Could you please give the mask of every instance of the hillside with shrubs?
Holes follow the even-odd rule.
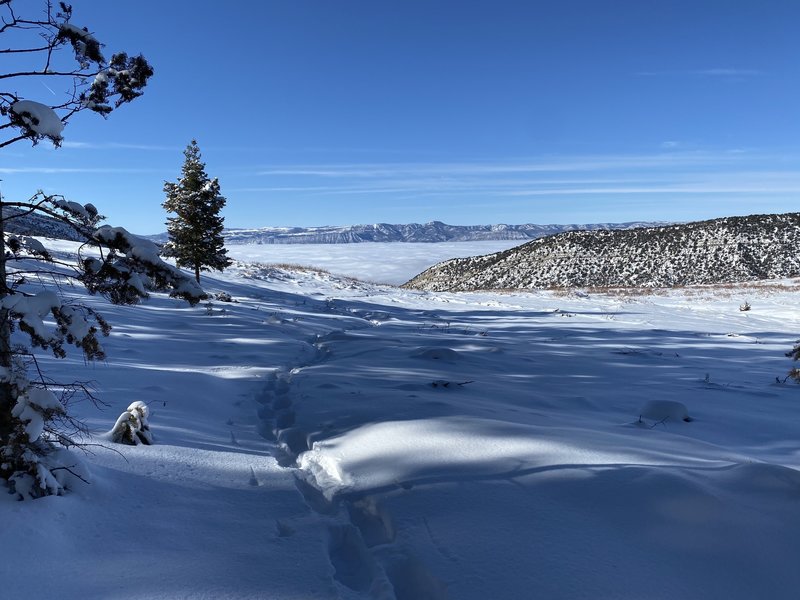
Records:
[[[573,231],[538,239],[508,250],[483,256],[454,259],[437,264],[406,283],[404,287],[434,291],[462,291],[494,289],[535,289],[581,287],[671,287],[685,285],[733,283],[800,275],[800,213],[785,213],[722,218],[676,225],[640,228],[629,230]]]

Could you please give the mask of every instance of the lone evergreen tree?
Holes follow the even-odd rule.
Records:
[[[80,349],[88,360],[103,359],[105,355],[100,339],[110,332],[110,325],[91,307],[64,298],[59,292],[63,285],[76,282],[116,304],[134,304],[154,290],[165,290],[196,304],[205,294],[192,278],[160,259],[155,243],[133,236],[124,229],[98,225],[103,218],[92,204],[81,204],[39,191],[26,200],[0,198],[0,477],[20,499],[62,493],[73,475],[74,460],[67,448],[77,444],[71,432],[81,427],[69,415],[69,398],[76,392],[91,395],[84,384],[53,382],[40,371],[33,349],[47,350],[62,359],[71,345]],[[14,0],[0,0],[0,36],[8,42],[0,50],[14,66],[0,73],[0,114],[0,148],[25,140],[35,144],[46,139],[59,147],[63,129],[75,114],[88,110],[104,116],[141,95],[154,70],[142,56],[132,57],[118,52],[107,61],[101,52],[103,45],[85,28],[72,24],[72,5],[42,0],[43,12],[33,11],[30,1],[21,4],[20,12]],[[36,238],[7,233],[7,226],[29,215],[45,216],[65,224],[88,247],[96,247],[96,256],[83,256],[75,264],[53,254]],[[22,96],[18,89],[25,81],[67,81],[71,90],[45,104]]]
[[[167,212],[177,215],[166,219],[169,239],[165,249],[165,256],[175,257],[177,266],[194,269],[195,279],[199,284],[201,271],[217,270],[221,271],[232,263],[226,251],[222,234],[224,218],[219,213],[225,205],[225,198],[220,195],[220,187],[217,178],[210,179],[205,171],[205,165],[201,160],[200,151],[196,140],[192,140],[184,152],[185,160],[182,169],[182,176],[176,183],[166,182],[163,189],[168,196],[163,205]]]

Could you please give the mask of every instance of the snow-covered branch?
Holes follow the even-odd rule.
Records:
[[[129,56],[124,52],[115,53],[108,61],[102,51],[103,44],[86,28],[71,23],[72,7],[61,2],[59,12],[54,12],[51,2],[46,3],[45,19],[24,19],[15,13],[11,1],[0,2],[0,9],[5,9],[0,33],[16,29],[22,38],[20,46],[1,49],[2,54],[16,54],[42,60],[36,64],[26,65],[14,71],[0,73],[0,80],[14,81],[23,78],[67,78],[72,80],[73,92],[68,94],[65,102],[49,105],[19,96],[12,90],[0,91],[0,116],[8,118],[8,122],[0,128],[10,126],[19,129],[20,134],[1,142],[1,148],[26,138],[35,143],[47,138],[57,145],[61,143],[63,127],[74,114],[87,110],[106,116],[116,108],[140,96],[153,72],[152,68],[142,56]],[[52,68],[54,52],[71,47],[75,62],[73,68]],[[27,30],[33,39],[27,44],[23,41]]]
[[[47,350],[63,358],[69,345],[80,349],[87,361],[105,358],[100,338],[108,334],[111,326],[91,307],[66,301],[60,286],[66,281],[83,283],[91,293],[99,293],[116,303],[134,304],[155,290],[162,290],[196,304],[205,294],[191,277],[160,259],[155,245],[120,228],[97,227],[102,218],[93,205],[76,203],[56,195],[39,192],[26,202],[0,202],[0,264],[0,476],[20,498],[62,493],[69,477],[83,479],[62,454],[73,443],[63,426],[72,420],[66,410],[66,398],[55,398],[34,357],[33,361],[40,383],[33,383],[27,378],[32,347]],[[141,95],[154,70],[143,57],[117,52],[108,61],[102,51],[103,45],[88,28],[72,24],[72,6],[44,0],[44,14],[32,18],[17,13],[15,0],[0,0],[0,34],[10,34],[0,54],[13,54],[29,62],[0,73],[0,78],[16,85],[24,79],[53,78],[69,81],[71,89],[51,104],[21,96],[16,89],[0,89],[0,130],[10,130],[0,148],[26,139],[35,144],[46,139],[59,146],[69,119],[86,109],[104,116]],[[73,264],[55,259],[42,242],[26,235],[5,235],[6,221],[35,213],[65,223],[85,245],[94,246],[98,252]],[[73,65],[55,63],[59,52],[71,48]],[[31,11],[29,1],[20,10]],[[28,338],[21,346],[17,338]]]

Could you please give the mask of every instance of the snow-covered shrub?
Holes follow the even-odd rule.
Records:
[[[116,443],[131,445],[136,445],[140,444],[151,445],[153,440],[149,424],[149,408],[144,402],[136,401],[129,405],[125,412],[122,413],[109,433],[110,440]]]

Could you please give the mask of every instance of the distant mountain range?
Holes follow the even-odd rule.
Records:
[[[494,289],[589,287],[657,287],[738,282],[765,279],[800,276],[800,212],[723,218],[691,223],[624,230],[572,231],[538,239],[505,251],[483,256],[454,259],[437,264],[409,281],[404,287],[435,291],[462,291]]]
[[[461,226],[435,221],[423,224],[378,224],[339,226],[301,227],[268,227],[248,229],[226,229],[223,233],[227,244],[333,244],[375,242],[412,242],[425,243],[494,240],[529,240],[568,231],[611,229],[626,229],[663,224],[661,223],[631,222],[625,223],[546,225],[533,224],[511,225],[506,224]],[[61,221],[45,216],[29,214],[7,219],[5,226],[8,233],[76,240],[80,238],[73,229]],[[167,232],[143,237],[162,243],[168,240]],[[8,207],[3,211],[6,217],[23,213],[19,209]]]
[[[503,224],[463,226],[446,224],[438,220],[423,224],[376,224],[341,226],[299,227],[268,227],[249,229],[226,229],[223,234],[227,244],[332,244],[374,242],[411,242],[424,243],[493,240],[529,240],[566,231],[609,229],[627,229],[657,224],[640,222],[593,224],[542,225],[536,224],[510,225]],[[149,237],[157,241],[166,241],[167,237],[166,233]]]

